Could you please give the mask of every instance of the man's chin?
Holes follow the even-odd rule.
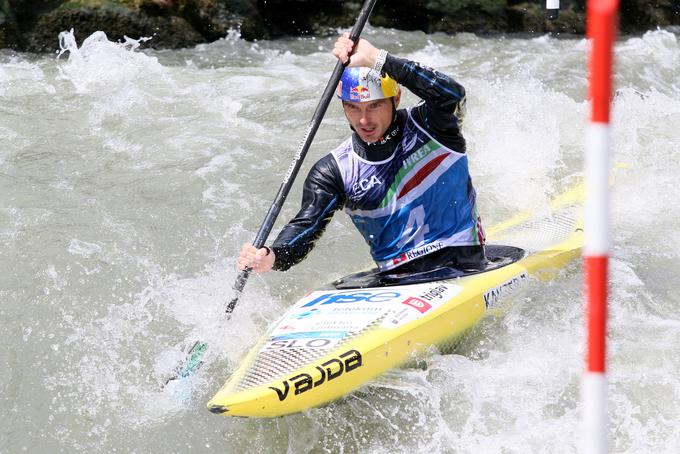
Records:
[[[379,138],[374,134],[369,135],[365,135],[359,134],[360,137],[365,143],[370,144],[375,142],[379,140]]]

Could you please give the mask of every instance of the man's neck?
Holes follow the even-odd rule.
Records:
[[[382,138],[369,144],[363,141],[355,132],[352,136],[353,147],[355,152],[364,159],[374,162],[378,162],[387,159],[392,155],[401,135],[401,123],[397,117],[386,131]]]

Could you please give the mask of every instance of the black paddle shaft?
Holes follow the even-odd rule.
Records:
[[[294,182],[332,98],[346,65],[338,61],[311,120],[306,133],[274,200],[253,242],[254,247],[259,248],[263,247],[270,233]],[[365,0],[356,22],[350,33],[350,39],[356,43],[359,38],[377,0]],[[240,272],[234,285],[235,295],[225,308],[228,314],[233,311],[245,286],[252,269],[248,268]]]

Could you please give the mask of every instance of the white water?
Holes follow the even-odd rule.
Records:
[[[400,369],[330,406],[274,420],[229,419],[210,414],[203,405],[270,322],[289,304],[312,288],[370,263],[366,248],[344,215],[339,213],[311,256],[290,272],[251,278],[234,318],[226,325],[220,318],[235,277],[234,258],[241,243],[253,237],[287,169],[333,65],[328,39],[300,39],[252,44],[238,40],[235,34],[217,43],[179,51],[139,52],[133,40],[118,45],[95,33],[78,49],[68,33],[60,41],[71,51],[59,57],[0,53],[0,348],[0,452],[337,452],[556,453],[577,451],[579,435],[579,382],[584,360],[580,265],[575,262],[551,284],[535,283],[468,334],[454,354],[429,354],[426,369]],[[675,285],[680,253],[680,185],[676,184],[680,157],[680,48],[676,35],[664,30],[618,42],[613,161],[618,164],[613,201],[614,233],[609,363],[611,452],[680,452],[680,302]],[[450,73],[467,87],[468,113],[465,130],[483,218],[488,226],[524,209],[540,209],[551,196],[581,176],[585,115],[585,40],[479,38],[472,35],[444,36],[370,29],[367,34],[377,45]],[[207,363],[194,378],[161,391],[159,385],[181,354],[181,347],[197,337],[211,343]],[[302,172],[349,134],[339,107],[332,104]],[[300,196],[298,183],[278,225],[295,212]]]

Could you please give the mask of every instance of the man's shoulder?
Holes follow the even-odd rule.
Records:
[[[426,113],[428,108],[427,104],[421,101],[421,102],[415,105],[404,110],[404,117],[403,124],[405,127],[405,129],[415,129],[414,126],[420,127],[420,129],[429,130],[429,126],[426,120]],[[411,127],[407,128],[410,123]]]
[[[338,160],[333,151],[328,153],[317,161],[316,162],[310,171],[307,180],[311,183],[326,187],[328,186],[333,187],[337,192],[342,186],[342,178],[338,163]]]
[[[329,152],[327,156],[333,156],[333,155],[337,156],[342,153],[344,153],[351,149],[352,145],[352,137],[350,136],[344,140],[332,150]]]

